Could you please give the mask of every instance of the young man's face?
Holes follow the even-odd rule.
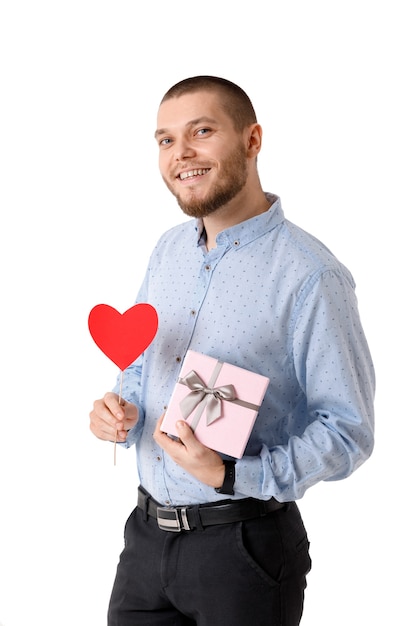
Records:
[[[219,104],[217,95],[207,91],[202,91],[167,100],[161,104],[158,114],[156,137],[159,147],[159,166],[164,181],[177,200],[184,213],[193,217],[206,217],[232,200],[242,189],[247,181],[248,169],[247,154],[242,133],[236,132],[231,118],[226,114]]]

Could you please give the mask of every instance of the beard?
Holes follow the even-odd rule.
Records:
[[[202,218],[206,217],[225,205],[233,199],[242,189],[247,182],[248,171],[246,151],[243,144],[239,144],[221,163],[222,168],[218,179],[206,197],[202,199],[193,195],[192,189],[188,189],[188,196],[187,201],[183,199],[180,194],[175,192],[173,187],[165,177],[164,181],[168,188],[175,197],[182,211],[188,216],[196,218]]]

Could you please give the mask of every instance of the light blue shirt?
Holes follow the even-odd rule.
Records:
[[[127,447],[136,444],[139,481],[160,503],[180,505],[213,501],[225,498],[187,473],[155,444],[153,437],[156,422],[167,406],[187,350],[191,349],[269,377],[270,382],[244,455],[236,464],[235,498],[250,497],[267,499],[272,496],[281,501],[297,500],[312,486],[320,481],[338,480],[347,477],[369,457],[373,448],[373,429],[374,369],[358,313],[354,282],[350,273],[320,241],[285,219],[278,196],[266,194],[272,205],[268,211],[217,234],[216,248],[206,251],[202,221],[190,220],[171,229],[162,236],[152,253],[144,281],[138,294],[137,302],[148,302],[156,308],[159,318],[158,332],[153,342],[135,364],[124,371],[123,398],[139,406],[140,422],[128,433]]]

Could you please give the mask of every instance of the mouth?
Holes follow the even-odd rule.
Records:
[[[177,176],[180,180],[183,180],[190,179],[205,175],[206,174],[210,171],[210,168],[197,168],[199,169],[194,169],[180,172]]]

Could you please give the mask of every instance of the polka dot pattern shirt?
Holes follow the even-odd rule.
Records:
[[[266,194],[272,205],[267,212],[232,227],[218,234],[215,248],[207,252],[201,221],[191,220],[166,232],[155,247],[136,302],[150,302],[158,310],[159,326],[155,340],[140,359],[124,372],[123,395],[139,407],[141,417],[137,426],[129,433],[127,447],[136,444],[138,475],[143,486],[161,503],[179,505],[212,501],[223,497],[185,472],[155,445],[152,435],[157,420],[168,403],[187,350],[191,349],[270,377],[270,383],[244,455],[236,464],[235,498],[248,497],[289,501],[301,498],[307,489],[320,481],[344,479],[368,458],[373,448],[373,426],[374,370],[358,312],[354,282],[350,273],[320,241],[285,219],[278,196]]]

